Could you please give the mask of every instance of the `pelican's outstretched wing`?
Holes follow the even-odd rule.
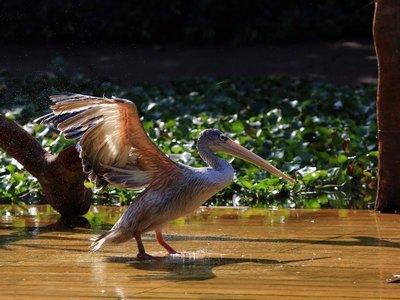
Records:
[[[96,187],[103,186],[109,183],[113,185],[133,189],[138,189],[146,186],[161,173],[174,169],[179,170],[178,166],[156,147],[148,137],[140,121],[136,105],[128,100],[113,97],[112,99],[95,97],[77,94],[51,96],[50,98],[55,104],[51,106],[53,112],[34,121],[38,123],[46,123],[53,124],[68,139],[78,140],[77,148],[82,159],[84,171],[89,173],[89,179],[96,183]]]

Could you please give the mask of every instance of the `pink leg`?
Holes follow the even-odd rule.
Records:
[[[164,240],[161,229],[158,229],[154,232],[156,232],[156,238],[159,244],[165,248],[168,252],[170,254],[180,254],[175,250]]]
[[[139,252],[137,255],[138,258],[143,259],[150,259],[154,258],[154,257],[146,253],[144,247],[141,237],[141,233],[139,232],[135,232],[134,236],[136,240]]]

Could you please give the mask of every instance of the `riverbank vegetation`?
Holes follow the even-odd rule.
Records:
[[[324,82],[268,77],[196,78],[161,82],[156,84],[136,83],[129,86],[122,86],[104,79],[92,79],[81,75],[69,76],[62,74],[53,74],[27,78],[23,80],[14,80],[4,71],[0,76],[0,108],[7,117],[14,120],[28,131],[48,150],[57,153],[74,142],[63,139],[54,128],[33,124],[32,120],[49,111],[50,102],[47,96],[67,92],[73,92],[99,96],[115,96],[135,101],[140,111],[144,127],[156,144],[174,160],[197,167],[204,165],[196,151],[196,140],[202,130],[209,128],[218,128],[239,143],[265,158],[298,180],[294,186],[247,163],[237,160],[231,161],[236,171],[235,180],[228,188],[211,199],[209,205],[272,207],[341,208],[367,208],[375,198],[377,160],[375,103],[376,87],[372,85],[336,87]],[[45,203],[39,184],[16,160],[0,151],[0,203],[26,202],[24,203]],[[128,204],[137,192],[112,188],[95,193],[94,203]]]

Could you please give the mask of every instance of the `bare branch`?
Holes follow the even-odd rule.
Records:
[[[80,158],[74,147],[70,147],[64,150],[58,155],[53,155],[43,149],[39,143],[28,133],[20,127],[14,122],[9,120],[0,114],[0,147],[17,160],[25,167],[27,171],[37,178],[50,205],[63,215],[74,216],[85,214],[89,209],[91,202],[92,191],[84,186],[84,180],[87,176],[83,172]]]

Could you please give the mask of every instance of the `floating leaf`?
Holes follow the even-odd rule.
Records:
[[[379,152],[377,151],[372,151],[368,153],[367,156],[369,157],[378,158],[379,154]]]

